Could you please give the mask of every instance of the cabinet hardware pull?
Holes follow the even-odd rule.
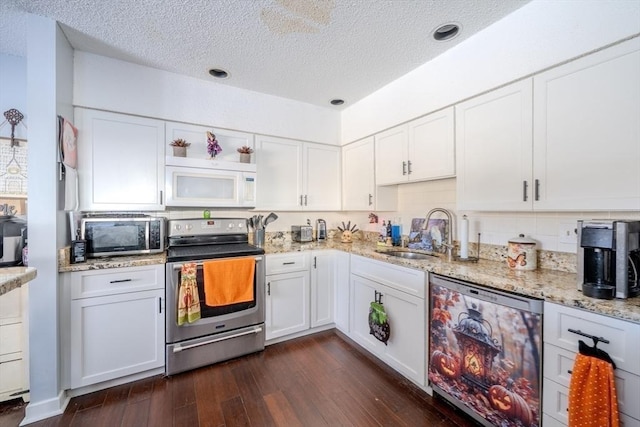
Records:
[[[609,345],[610,341],[604,338],[600,337],[596,337],[596,336],[585,333],[580,330],[577,330],[569,328],[568,331],[591,339],[594,341],[594,347],[599,342],[600,342],[604,343]]]
[[[307,206],[307,195],[304,195],[304,206]]]
[[[161,315],[162,311],[162,297],[160,297],[158,298],[159,306],[159,312]]]
[[[527,200],[527,194],[528,184],[526,180],[524,180],[523,183],[523,201],[526,202]]]
[[[282,265],[293,265],[296,263],[294,262],[283,262]]]
[[[162,206],[163,202],[163,192],[161,189],[160,194],[160,203]]]
[[[314,269],[318,268],[317,267],[317,258],[318,257],[314,256]]]
[[[408,168],[408,174],[410,175],[412,172],[411,166],[412,162],[410,160],[407,162]]]
[[[121,279],[117,280],[114,280],[110,281],[111,284],[118,283],[130,282],[133,280],[131,279]]]
[[[369,195],[369,205],[370,207],[373,203],[372,202],[372,197],[373,197],[371,193]]]
[[[270,282],[268,282],[267,285],[267,295],[270,295]]]
[[[407,169],[406,171],[407,164],[404,160],[403,163],[403,173],[401,174],[406,175],[407,173]]]
[[[300,205],[303,206],[303,195],[300,195]]]
[[[571,375],[572,374],[572,370],[567,370],[567,373]]]
[[[540,186],[539,179],[535,179],[534,195],[534,199],[535,201],[539,201],[539,190]]]

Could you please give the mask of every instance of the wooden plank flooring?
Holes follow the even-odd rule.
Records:
[[[285,426],[424,426],[434,427],[475,425],[471,420],[439,399],[434,399],[360,348],[342,334],[332,330],[269,346],[262,352],[166,378],[158,376],[73,398],[62,415],[31,424],[32,427],[103,426],[162,427],[167,426],[188,427]],[[0,427],[16,427],[24,415],[24,405],[10,407],[0,404]]]

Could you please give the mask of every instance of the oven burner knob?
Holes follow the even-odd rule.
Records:
[[[180,224],[176,224],[175,227],[176,230],[180,230],[181,229],[181,225]]]
[[[227,226],[231,229],[235,228],[234,227],[234,224],[233,223],[229,223],[229,226]]]
[[[185,227],[187,231],[189,231],[194,227],[190,224],[187,224]]]

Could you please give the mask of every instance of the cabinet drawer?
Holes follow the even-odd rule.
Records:
[[[309,253],[294,252],[296,253],[274,254],[266,256],[266,275],[285,273],[308,270],[309,268]]]
[[[155,289],[164,289],[164,264],[158,265],[134,267],[119,268],[100,270],[94,270],[71,273],[71,297],[73,300],[92,297],[111,295]]]
[[[7,325],[0,325],[0,355],[18,352],[22,351],[23,323],[15,323]]]
[[[351,273],[374,281],[388,286],[392,288],[423,299],[425,298],[426,278],[426,272],[399,266],[358,256],[351,256]]]
[[[619,369],[640,375],[640,357],[638,357],[638,342],[640,342],[640,325],[601,315],[546,302],[544,308],[544,342],[563,348],[572,352],[578,352],[578,341],[582,340],[589,345],[593,344],[592,339],[570,332],[569,329],[578,330],[584,333],[609,340],[609,344],[598,343],[598,347],[607,352],[614,361]]]
[[[554,419],[559,421],[566,425],[568,424],[568,414],[567,410],[568,406],[568,388],[546,378],[543,379],[543,391],[542,395],[543,401],[543,412],[547,414]]]
[[[5,361],[0,360],[0,402],[4,396],[15,392],[20,392],[24,390],[24,373],[25,361],[21,358],[18,358],[9,360]]]
[[[544,350],[544,374],[545,380],[550,379],[562,386],[567,388],[567,394],[570,383],[571,375],[568,371],[572,370],[576,354],[552,345],[545,345]],[[620,369],[614,370],[619,411],[635,418],[640,419],[640,405],[634,404],[634,400],[640,395],[640,376],[635,375]]]

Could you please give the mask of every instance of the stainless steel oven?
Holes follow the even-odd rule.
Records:
[[[166,271],[166,376],[258,351],[264,350],[265,332],[264,324],[265,316],[265,273],[264,250],[248,243],[247,219],[219,218],[172,220],[168,222],[168,233],[169,238]],[[215,261],[247,260],[255,264],[252,287],[245,301],[213,306],[207,305],[205,269],[210,281],[217,273]],[[181,324],[178,322],[181,286],[185,286],[184,275],[192,277],[191,286],[197,289],[197,315]],[[191,269],[189,274],[182,268],[186,265]]]

